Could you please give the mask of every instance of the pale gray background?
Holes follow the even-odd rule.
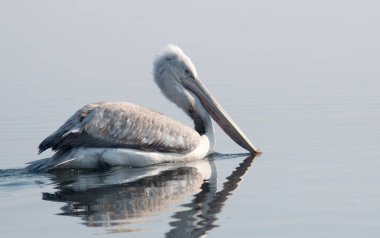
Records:
[[[159,50],[168,43],[178,43],[193,60],[204,83],[250,138],[264,153],[254,164],[237,191],[219,215],[218,227],[210,231],[209,237],[357,237],[377,237],[379,233],[380,192],[379,188],[380,90],[380,1],[330,1],[191,1],[187,2],[167,1],[2,1],[0,6],[0,169],[20,168],[28,161],[45,157],[36,155],[38,143],[76,110],[87,103],[106,100],[126,100],[150,107],[186,122],[191,123],[180,111],[164,99],[152,81],[151,70],[152,59]],[[56,216],[61,205],[40,200],[41,191],[52,188],[24,187],[4,188],[0,198],[1,204],[0,233],[1,237],[52,236],[92,236],[105,231],[84,227],[77,218]],[[159,215],[155,221],[146,224],[147,231],[128,235],[147,237],[159,237],[169,229],[170,213]],[[224,152],[243,152],[218,129],[217,134],[217,150]],[[231,170],[236,166],[229,163],[219,163],[222,170]]]

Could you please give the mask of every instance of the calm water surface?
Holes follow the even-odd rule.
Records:
[[[157,3],[142,1],[137,2],[67,1],[59,3],[47,1],[4,1],[0,3],[0,225],[0,237],[196,237],[205,235],[209,237],[376,237],[380,234],[380,172],[380,123],[380,56],[379,3],[375,1],[336,1],[311,2],[285,1],[222,3],[217,1],[178,3],[168,1]],[[133,102],[153,108],[191,125],[191,121],[162,96],[152,80],[151,63],[157,51],[168,43],[178,43],[196,64],[200,78],[240,127],[264,153],[259,159],[245,155],[227,156],[223,154],[245,153],[217,128],[217,151],[222,153],[207,160],[186,164],[167,165],[141,169],[115,168],[103,171],[62,171],[50,174],[30,175],[22,169],[26,162],[50,156],[49,152],[37,156],[37,145],[76,110],[87,103],[107,100]]]

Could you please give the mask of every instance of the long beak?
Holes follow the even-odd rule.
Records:
[[[186,87],[198,96],[206,109],[213,119],[214,119],[227,135],[239,145],[253,154],[261,154],[261,152],[258,148],[253,145],[247,137],[240,129],[237,125],[225,111],[220,105],[212,96],[199,79],[195,78],[194,81],[185,81]]]

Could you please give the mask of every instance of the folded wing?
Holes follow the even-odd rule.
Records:
[[[40,144],[39,149],[40,153],[49,148],[56,150],[66,150],[77,147],[106,148],[126,148],[156,152],[166,152],[187,153],[195,149],[199,143],[200,139],[200,135],[193,129],[171,118],[150,109],[130,103],[122,102],[88,104],[70,117],[58,130],[48,137]]]

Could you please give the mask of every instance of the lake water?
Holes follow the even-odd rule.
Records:
[[[0,237],[199,237],[378,237],[380,233],[380,122],[380,18],[378,1],[317,1],[311,2],[286,0],[260,2],[248,1],[224,3],[217,1],[194,1],[183,3],[168,1],[153,2],[99,1],[0,1],[0,225]],[[217,152],[224,153],[207,160],[186,164],[165,165],[142,169],[118,168],[98,172],[80,171],[64,171],[60,173],[32,175],[22,170],[26,162],[50,156],[49,152],[37,156],[37,145],[81,106],[96,101],[129,101],[153,108],[191,125],[191,121],[161,95],[151,77],[151,64],[156,53],[168,43],[177,43],[190,56],[197,67],[200,78],[245,133],[264,152],[261,157],[253,158],[246,155],[226,156],[222,154],[245,153],[217,128]]]

